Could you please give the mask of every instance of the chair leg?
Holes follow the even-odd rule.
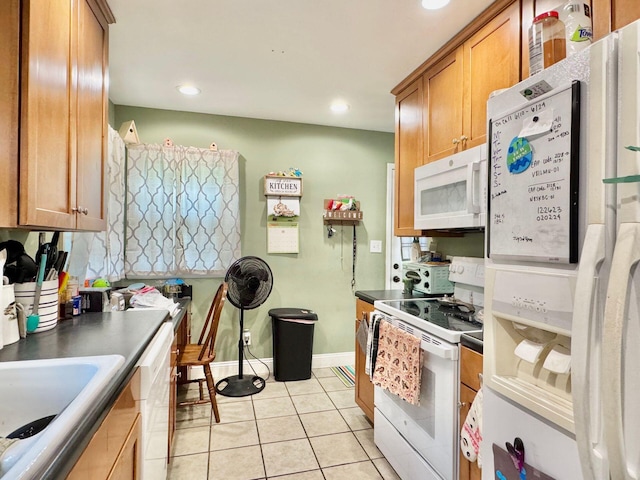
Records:
[[[220,418],[216,398],[215,386],[210,367],[208,363],[203,366],[211,403],[216,423],[220,423]]]

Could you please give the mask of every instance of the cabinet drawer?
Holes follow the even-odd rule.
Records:
[[[479,374],[481,374],[483,370],[483,356],[480,354],[466,347],[461,346],[460,359],[460,381],[472,389],[476,391],[480,389],[480,379]]]
[[[138,369],[122,392],[99,428],[94,435],[67,478],[67,480],[106,479],[117,462],[123,448],[133,433],[137,439],[137,421],[139,417],[139,408],[134,398],[133,389],[139,389],[140,374]],[[133,459],[135,471],[139,471],[137,463],[140,459],[139,455]]]

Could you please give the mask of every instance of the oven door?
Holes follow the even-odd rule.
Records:
[[[459,396],[458,347],[419,331],[415,330],[414,334],[422,337],[423,363],[421,381],[420,406],[410,405],[399,397],[379,387],[375,387],[375,409],[391,424],[406,443],[405,453],[411,449],[415,452],[446,480],[458,479],[458,435],[459,425],[457,405]],[[398,461],[403,456],[384,451],[384,442],[381,437],[376,443],[394,468],[399,472],[404,471],[408,464],[406,460]],[[420,478],[439,478],[427,475]],[[415,465],[419,462],[409,462]]]
[[[440,160],[424,165],[415,169],[414,178],[415,184],[414,229],[477,228],[484,227],[486,222],[486,194],[487,176],[486,145],[481,145]]]

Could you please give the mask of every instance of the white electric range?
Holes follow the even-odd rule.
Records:
[[[404,480],[458,480],[459,420],[458,410],[459,394],[459,344],[462,333],[482,332],[482,308],[484,304],[484,258],[454,257],[449,270],[449,278],[455,285],[453,297],[403,300],[381,300],[374,303],[374,314],[381,315],[383,320],[421,339],[423,361],[421,377],[420,405],[416,406],[409,404],[396,395],[376,386],[374,396],[374,439],[376,444],[399,475]]]

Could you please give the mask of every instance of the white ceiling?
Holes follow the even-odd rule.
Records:
[[[324,125],[388,132],[393,132],[394,114],[394,99],[389,91],[490,4],[492,0],[454,0],[442,10],[429,11],[422,8],[419,0],[108,0],[117,22],[110,27],[110,98],[115,104]],[[203,92],[196,97],[186,97],[177,92],[176,86],[189,83],[198,86]],[[335,115],[328,108],[333,99],[342,99],[352,106],[346,114]]]

